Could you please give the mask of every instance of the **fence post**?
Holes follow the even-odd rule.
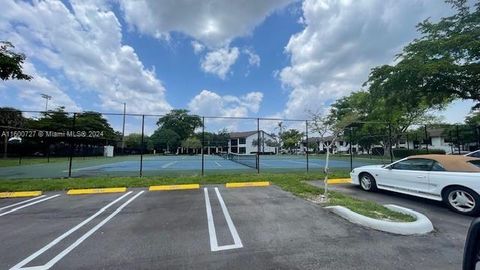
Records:
[[[309,153],[308,151],[309,147],[309,143],[308,128],[308,120],[305,121],[306,127],[306,169],[308,174],[309,170]]]
[[[410,150],[409,145],[409,135],[410,134],[406,133],[406,138],[407,150]]]
[[[352,136],[352,127],[350,127],[349,130],[349,142],[350,140],[349,144],[350,160],[350,171],[354,170],[353,169],[353,158],[352,145],[353,141]]]
[[[480,126],[478,126],[476,127],[477,143],[477,149],[480,149]]]
[[[205,140],[205,117],[202,117],[202,140],[201,144],[202,146],[202,153],[201,151],[202,156],[202,160],[201,167],[202,165],[201,171],[201,175],[204,176],[204,160],[205,144],[204,146]]]
[[[424,141],[425,139],[425,144],[427,152],[428,153],[429,153],[428,142],[428,138],[427,125],[425,125],[424,128],[424,133],[425,137]]]
[[[393,157],[392,140],[392,130],[391,123],[388,123],[389,131],[389,148],[390,160],[392,164],[393,162]]]
[[[145,115],[142,115],[142,131],[141,136],[142,134],[141,141],[141,148],[140,165],[140,171],[139,173],[141,178],[143,175],[143,161],[144,143],[144,121]]]
[[[257,118],[257,154],[256,158],[257,172],[259,175],[260,171],[260,120],[261,119]]]
[[[456,125],[456,134],[457,140],[458,152],[459,156],[461,154],[460,145],[459,131],[459,127],[460,126]]]
[[[70,149],[69,162],[68,177],[70,178],[72,174],[72,164],[74,148],[74,136],[72,136],[70,142]],[[76,113],[73,114],[72,132],[70,133],[75,134],[75,127],[76,117]]]

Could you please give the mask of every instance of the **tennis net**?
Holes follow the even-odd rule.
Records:
[[[225,153],[219,153],[218,155],[225,159],[238,163],[251,168],[257,169],[257,156],[254,154],[245,154]]]

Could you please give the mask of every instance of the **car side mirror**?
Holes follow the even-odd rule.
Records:
[[[475,218],[472,222],[469,229],[465,245],[464,251],[463,266],[463,270],[475,270],[477,267],[477,265],[480,261],[480,218]]]

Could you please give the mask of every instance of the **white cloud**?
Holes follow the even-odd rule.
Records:
[[[185,0],[160,0],[156,1],[142,0],[119,0],[127,23],[139,32],[151,35],[160,38],[169,37],[170,32],[175,31],[184,33],[200,41],[211,48],[218,48],[226,46],[236,37],[247,35],[270,14],[275,11],[284,7],[294,0],[266,0],[258,1],[254,0],[240,1],[208,0],[197,1]]]
[[[191,44],[193,48],[195,54],[198,54],[204,51],[205,50],[205,46],[199,42],[197,41],[192,41]]]
[[[323,107],[328,106],[330,102],[355,90],[359,90],[363,82],[367,79],[370,69],[378,65],[391,63],[396,53],[400,52],[402,46],[416,37],[415,25],[427,17],[437,18],[442,15],[448,15],[451,11],[447,4],[439,4],[437,0],[415,0],[411,1],[377,0],[342,1],[338,0],[305,0],[302,7],[304,15],[300,21],[305,25],[304,30],[291,36],[285,51],[290,57],[290,65],[282,69],[278,76],[285,88],[291,91],[283,115],[287,117],[302,118],[307,116],[307,110],[317,111]]]
[[[241,96],[236,96],[228,95],[222,96],[212,91],[207,90],[203,90],[189,102],[188,109],[193,113],[204,116],[227,117],[248,117],[252,113],[256,113],[259,111],[263,98],[263,93],[259,92],[251,92]],[[206,118],[206,127],[209,131],[213,131],[215,132],[225,128],[231,131],[243,131],[256,129],[256,120],[246,119]]]
[[[172,108],[165,99],[165,89],[160,81],[156,78],[154,70],[145,68],[132,47],[122,44],[121,26],[115,15],[104,2],[71,1],[72,12],[60,1],[50,0],[30,3],[19,1],[8,1],[4,3],[3,10],[0,19],[0,34],[17,45],[18,49],[25,52],[28,57],[41,62],[52,70],[59,71],[81,91],[91,91],[98,96],[100,106],[105,110],[121,110],[120,102],[128,102],[129,112],[142,112],[163,113]]]
[[[256,66],[256,67],[260,66],[260,62],[261,62],[260,56],[253,51],[254,50],[248,49],[244,49],[243,52],[245,54],[248,56],[248,61],[250,66]]]
[[[6,93],[3,95],[17,96],[22,105],[19,109],[44,111],[45,107],[45,100],[41,98],[41,94],[46,94],[51,96],[52,98],[49,102],[48,109],[52,109],[63,106],[68,111],[80,111],[81,107],[78,105],[63,91],[61,86],[56,82],[51,80],[42,74],[38,72],[30,62],[26,62],[23,66],[25,73],[33,76],[33,79],[29,81],[21,80],[12,80],[4,82],[1,86],[0,89],[4,89]]]
[[[189,102],[188,107],[190,111],[196,114],[208,116],[244,117],[248,116],[251,113],[258,113],[263,97],[263,93],[259,92],[251,92],[245,95],[239,97],[230,95],[221,96],[213,91],[203,90]]]
[[[231,66],[235,63],[239,55],[239,50],[236,46],[232,48],[223,48],[207,53],[201,62],[201,67],[204,72],[214,74],[221,78],[221,79],[225,79],[227,74],[230,70]]]

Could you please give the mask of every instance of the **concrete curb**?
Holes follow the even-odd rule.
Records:
[[[342,217],[353,223],[357,224],[377,230],[402,235],[414,235],[425,234],[434,230],[433,225],[429,219],[424,215],[410,209],[391,204],[383,205],[390,210],[409,215],[417,219],[413,222],[395,222],[375,219],[358,214],[342,206],[329,206],[325,208]]]

